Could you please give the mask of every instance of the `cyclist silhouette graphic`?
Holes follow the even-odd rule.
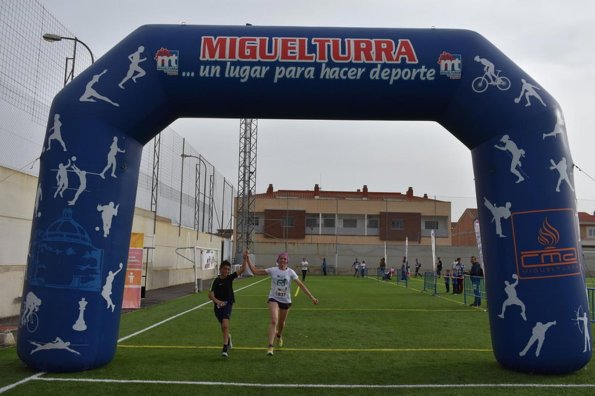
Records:
[[[481,77],[476,77],[472,82],[472,88],[475,92],[480,93],[485,92],[489,86],[496,86],[499,90],[505,91],[509,89],[511,85],[510,79],[506,77],[500,75],[500,70],[495,70],[494,64],[486,58],[482,58],[476,55],[474,58],[475,61],[481,63],[484,67],[484,73]]]

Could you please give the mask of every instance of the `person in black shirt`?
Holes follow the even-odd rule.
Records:
[[[225,259],[220,266],[220,274],[213,282],[208,295],[209,299],[213,301],[214,305],[214,312],[216,317],[220,323],[223,337],[223,348],[221,354],[224,357],[228,357],[228,353],[232,346],[230,331],[230,319],[232,310],[232,306],[235,301],[233,287],[233,281],[241,275],[245,271],[247,263],[247,255],[245,252],[242,267],[235,272],[231,274],[231,263]]]
[[[471,306],[479,307],[481,304],[481,282],[484,275],[483,270],[480,264],[474,255],[470,258],[472,266],[469,274],[473,288],[474,296],[474,301]]]

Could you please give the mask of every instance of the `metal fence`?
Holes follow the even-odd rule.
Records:
[[[41,38],[46,32],[66,37],[75,37],[74,33],[70,31],[54,17],[36,0],[0,0],[0,7],[0,118],[0,166],[37,176],[39,170],[37,161],[42,149],[51,103],[54,97],[63,88],[68,70],[72,67],[73,41],[49,43]],[[137,194],[136,206],[148,210],[156,211],[157,215],[171,219],[173,223],[204,232],[215,233],[220,229],[229,229],[233,227],[233,199],[234,189],[228,179],[224,178],[207,159],[193,148],[170,127],[160,133],[160,145],[155,146],[154,140],[148,143],[143,151]],[[91,64],[90,53],[78,49],[73,73],[77,75]],[[155,159],[159,160],[157,169]]]

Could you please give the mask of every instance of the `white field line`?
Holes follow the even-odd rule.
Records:
[[[368,352],[391,353],[414,352],[490,352],[494,351],[490,348],[292,348],[282,347],[283,352],[306,352],[329,353],[334,353],[338,352],[345,353],[356,353]],[[164,345],[120,345],[119,348],[142,349],[196,350],[217,349],[221,348],[218,346],[202,346]],[[258,351],[264,351],[267,349],[261,346],[253,347],[248,346],[240,347],[234,346],[233,350]]]
[[[4,387],[0,388],[0,394],[12,389],[20,385],[28,382],[32,380],[37,379],[46,373],[44,372],[39,372],[29,377],[23,379],[15,383],[8,385]]]
[[[172,320],[191,312],[211,303],[210,300],[190,309],[170,317],[152,325],[145,328],[129,335],[123,337],[118,340],[118,344],[119,343],[133,337],[152,329]],[[235,291],[240,291],[244,289],[248,288],[261,282],[269,278],[265,278],[260,280],[238,289]]]
[[[465,302],[461,302],[444,297],[438,294],[433,296],[434,297],[460,305],[466,306]],[[375,278],[369,277],[372,280],[382,283],[389,284],[395,286],[400,286],[395,283],[391,282],[386,282]],[[410,290],[416,291],[422,294],[423,290],[412,287],[408,287],[405,289]],[[487,312],[487,310],[486,309],[478,308],[474,308],[475,311],[480,311]]]
[[[53,382],[77,382],[102,383],[143,384],[160,385],[158,384],[176,385],[217,386],[245,387],[274,388],[347,388],[378,389],[433,388],[595,388],[595,384],[284,384],[272,384],[208,381],[180,381],[158,380],[131,380],[97,379],[73,378],[38,378],[33,379],[35,380]]]
[[[299,311],[325,311],[342,312],[346,311],[361,312],[447,312],[470,313],[474,313],[474,310],[456,308],[458,309],[432,309],[410,308],[321,308],[320,306],[309,308],[297,308],[292,306],[291,310],[292,312]],[[234,312],[238,310],[268,310],[268,307],[234,307]]]
[[[178,314],[154,324],[146,328],[121,338],[117,342],[119,343],[163,324],[169,321],[188,313],[200,308],[212,302],[210,300],[193,308]],[[46,372],[38,372],[38,373],[12,384],[8,385],[4,387],[0,388],[0,394],[5,392],[27,382],[31,380],[40,379]],[[240,291],[247,288],[257,284],[269,278],[265,278],[245,286],[236,290],[236,291]]]

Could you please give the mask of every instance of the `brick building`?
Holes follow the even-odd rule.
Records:
[[[450,245],[450,222],[451,202],[432,200],[426,195],[421,197],[415,196],[411,187],[404,194],[399,192],[371,192],[366,185],[355,191],[324,191],[316,184],[313,190],[274,190],[270,184],[266,192],[255,196],[255,214],[252,220],[255,232],[252,239],[256,243],[277,243],[329,244],[381,245],[385,242],[404,244],[406,239],[412,244],[431,245],[431,231],[435,230],[437,245]]]
[[[478,210],[474,208],[466,208],[456,223],[452,222],[452,246],[477,246],[476,236],[474,229],[474,223],[478,218]]]

